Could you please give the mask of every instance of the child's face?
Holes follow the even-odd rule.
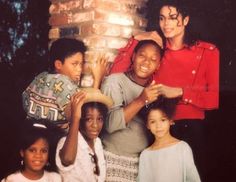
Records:
[[[45,139],[41,138],[40,138],[33,144],[30,147],[23,151],[22,149],[20,152],[22,158],[23,158],[25,166],[25,172],[29,171],[32,172],[39,172],[43,170],[45,165],[47,164],[48,160],[49,147],[48,143]]]
[[[168,135],[169,135],[169,133],[170,125],[173,124],[173,121],[169,119],[168,118],[161,110],[155,109],[156,110],[151,110],[149,114],[148,113],[147,123],[147,127],[155,137],[156,139],[158,138],[162,138]]]
[[[150,77],[159,66],[161,57],[160,52],[154,45],[150,44],[145,44],[147,45],[143,45],[134,55],[133,62],[133,69],[136,76],[137,77],[143,79]]]
[[[84,127],[81,132],[82,132],[86,139],[87,140],[93,140],[98,137],[98,136],[102,129],[103,125],[104,119],[102,115],[97,108],[93,108],[91,107],[89,108],[88,108],[84,119],[85,119],[84,123],[85,121]]]
[[[74,82],[78,83],[80,80],[83,64],[83,54],[79,52],[78,52],[66,58],[63,64],[61,61],[57,60],[55,64],[56,70],[59,73],[67,76],[73,80]]]

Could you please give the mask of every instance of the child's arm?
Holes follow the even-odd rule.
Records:
[[[201,182],[199,175],[199,174],[195,165],[193,157],[192,151],[189,145],[187,144],[186,143],[186,147],[184,151],[184,161],[186,169],[186,181],[193,182]]]
[[[100,87],[101,82],[103,79],[107,71],[108,67],[108,58],[105,57],[105,55],[98,57],[98,59],[95,64],[91,67],[91,69],[93,76],[94,79],[93,88],[95,88],[99,89]]]
[[[155,81],[152,81],[152,83],[144,89],[142,93],[136,98],[126,106],[125,106],[123,110],[124,110],[124,114],[125,122],[128,123],[133,120],[131,119],[146,105],[150,104],[155,101],[158,97],[159,95],[156,88],[157,88]]]
[[[81,91],[75,94],[74,94],[71,100],[71,122],[70,126],[69,131],[64,144],[61,150],[59,155],[61,160],[61,162],[64,166],[68,166],[74,163],[77,154],[78,136],[78,132],[81,116],[81,108],[84,102],[85,97],[85,93]]]

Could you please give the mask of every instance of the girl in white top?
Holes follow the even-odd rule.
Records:
[[[13,173],[7,176],[6,178],[2,179],[2,182],[61,182],[62,180],[61,176],[57,173],[47,171],[44,169],[49,167],[48,158],[49,160],[49,152],[50,146],[52,141],[50,137],[50,133],[47,128],[43,123],[43,121],[39,121],[42,123],[34,123],[37,121],[33,119],[26,123],[25,127],[21,135],[20,148],[20,156],[22,157],[20,169]]]
[[[104,182],[105,180],[106,169],[103,150],[101,142],[98,137],[103,127],[103,123],[106,117],[108,109],[112,104],[112,100],[108,97],[101,94],[100,90],[91,88],[89,88],[85,91],[81,91],[77,93],[72,97],[71,102],[71,117],[72,115],[69,131],[67,136],[62,138],[59,142],[57,147],[56,156],[56,163],[63,178],[63,182]]]
[[[153,144],[142,152],[140,156],[140,160],[138,178],[138,182],[147,182],[145,181],[156,182],[200,182],[200,178],[193,159],[192,151],[189,145],[185,142],[177,139],[173,137],[170,133],[170,127],[173,123],[172,117],[174,112],[174,100],[167,99],[163,98],[159,98],[159,100],[150,105],[146,114],[147,127],[151,132],[155,138]]]

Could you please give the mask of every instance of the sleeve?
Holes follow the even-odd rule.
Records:
[[[201,182],[197,169],[194,162],[192,151],[189,145],[186,143],[184,150],[184,159],[186,175],[186,182]]]
[[[147,170],[149,168],[147,167],[148,165],[145,159],[145,154],[144,156],[145,151],[143,151],[140,156],[139,161],[139,168],[138,173],[137,182],[141,182],[152,181],[154,180],[149,179],[150,177],[150,175]],[[152,172],[151,170],[150,172]]]
[[[60,139],[57,145],[56,154],[55,158],[56,164],[61,174],[62,173],[67,172],[74,168],[75,164],[75,163],[73,164],[68,166],[64,166],[61,162],[60,156],[59,155],[60,151],[62,148],[64,144],[66,137],[64,137]]]
[[[123,90],[122,86],[120,85],[117,77],[112,75],[110,76],[108,76],[104,81],[101,87],[102,92],[106,95],[112,98],[113,100],[114,105],[113,106],[109,111],[108,116],[108,118],[105,124],[107,132],[110,133],[126,128],[126,124],[124,116],[123,107],[124,101],[122,92]]]
[[[183,88],[183,95],[182,99],[185,103],[186,101],[190,104],[192,104],[200,108],[205,109],[215,109],[219,107],[219,50],[215,47],[214,50],[205,49],[204,56],[203,54],[204,57],[202,61],[206,61],[206,76],[205,74],[207,87],[205,90],[201,88],[195,87],[189,87]]]
[[[79,87],[70,80],[65,76],[64,75],[60,75],[52,84],[52,89],[54,93],[56,98],[56,102],[61,110],[64,111],[64,110],[66,106],[70,101],[71,97],[75,92],[79,91]]]
[[[110,74],[114,73],[125,72],[129,67],[131,63],[131,58],[135,47],[138,43],[139,42],[132,37],[128,42],[126,46],[123,48],[119,49],[118,55],[116,57],[110,71]]]

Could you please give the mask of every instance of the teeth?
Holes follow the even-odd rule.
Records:
[[[149,69],[146,67],[141,66],[141,68],[140,66],[141,70],[147,71]]]
[[[37,164],[41,164],[41,162],[39,161],[33,161],[33,163]]]

